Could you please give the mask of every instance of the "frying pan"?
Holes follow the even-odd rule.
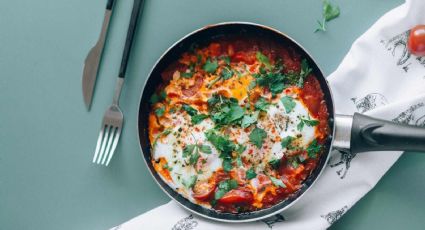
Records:
[[[298,43],[288,36],[272,28],[257,24],[242,22],[227,22],[208,26],[195,31],[185,36],[169,48],[159,59],[151,71],[146,81],[141,95],[138,118],[138,125],[139,141],[143,157],[150,172],[155,180],[165,193],[182,206],[195,214],[214,220],[226,222],[248,222],[266,218],[287,209],[303,196],[319,177],[326,165],[332,149],[337,149],[354,153],[370,151],[395,150],[406,151],[420,151],[425,152],[425,128],[403,125],[370,117],[357,113],[353,116],[343,115],[335,115],[334,110],[334,105],[330,87],[322,72],[312,58]],[[253,36],[260,39],[271,39],[283,45],[291,46],[302,56],[307,59],[322,88],[329,115],[330,134],[325,143],[325,151],[321,155],[316,167],[307,178],[300,189],[287,199],[269,208],[256,211],[237,214],[219,212],[193,203],[188,200],[175,191],[164,182],[156,172],[151,162],[152,157],[148,135],[148,119],[150,111],[149,99],[157,87],[162,83],[161,72],[190,48],[193,43],[200,45],[206,45],[211,41],[221,37],[230,35]]]

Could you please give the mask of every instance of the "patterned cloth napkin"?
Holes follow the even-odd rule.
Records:
[[[418,24],[425,24],[425,0],[407,0],[406,3],[390,11],[381,18],[353,44],[351,49],[335,72],[328,77],[334,96],[337,114],[351,114],[358,112],[402,123],[408,123],[418,125],[425,125],[425,57],[417,57],[410,54],[406,46],[409,29]],[[127,230],[146,229],[196,230],[259,229],[283,229],[287,230],[324,229],[330,226],[371,189],[400,156],[403,152],[373,152],[354,154],[334,151],[328,165],[319,179],[311,189],[296,203],[292,207],[280,214],[262,221],[238,224],[221,223],[205,219],[192,214],[181,207],[173,201],[141,215],[113,229]]]

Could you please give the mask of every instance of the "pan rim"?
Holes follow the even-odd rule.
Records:
[[[256,221],[265,219],[280,213],[290,208],[302,198],[315,184],[322,174],[332,153],[335,130],[335,123],[333,120],[335,116],[335,106],[332,92],[329,83],[322,70],[312,56],[306,49],[290,36],[272,27],[256,23],[244,21],[227,21],[229,22],[224,22],[207,25],[192,31],[179,39],[163,52],[154,64],[148,74],[145,80],[142,88],[138,106],[139,106],[137,117],[137,133],[140,152],[150,174],[161,189],[166,194],[174,201],[176,202],[185,209],[198,216],[215,221],[229,223],[243,223]],[[149,164],[144,154],[140,139],[140,121],[141,105],[144,91],[147,84],[155,69],[164,57],[181,42],[195,34],[207,29],[227,25],[245,25],[263,28],[271,31],[284,37],[290,41],[303,51],[314,63],[319,72],[320,72],[327,89],[331,103],[332,114],[332,120],[330,120],[332,131],[330,135],[329,149],[327,153],[327,156],[323,163],[320,170],[311,183],[301,194],[284,207],[275,211],[256,217],[241,219],[226,219],[213,217],[203,213],[194,210],[182,203],[170,194],[159,182],[149,167]]]

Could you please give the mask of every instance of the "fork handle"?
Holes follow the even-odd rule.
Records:
[[[137,23],[140,13],[142,7],[144,3],[144,0],[134,0],[132,12],[129,26],[123,55],[120,69],[118,77],[120,78],[124,78],[127,68],[129,58],[131,49],[133,42],[133,40],[135,33]]]

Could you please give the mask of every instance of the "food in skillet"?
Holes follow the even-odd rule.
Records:
[[[178,60],[162,72],[163,83],[151,98],[151,112],[149,116],[149,136],[152,152],[152,162],[156,171],[169,186],[194,203],[223,212],[238,213],[257,210],[272,206],[289,197],[300,188],[303,182],[315,168],[329,132],[328,121],[328,112],[319,83],[306,61],[293,49],[271,41],[252,38],[233,37],[217,40],[203,47],[195,47],[181,56]]]

